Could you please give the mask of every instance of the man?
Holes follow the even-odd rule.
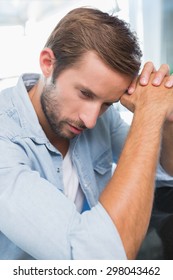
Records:
[[[129,86],[139,71],[141,54],[136,38],[125,23],[117,18],[93,9],[80,8],[70,12],[60,22],[50,36],[40,56],[40,64],[42,75],[26,74],[21,77],[16,87],[2,91],[0,98],[0,155],[0,191],[0,214],[1,235],[0,248],[1,259],[116,259],[135,258],[147,229],[152,207],[155,172],[161,139],[161,132],[165,120],[173,111],[171,103],[173,99],[172,89],[166,89],[164,85],[155,88],[151,83],[146,87],[139,85],[132,95],[123,94],[128,91],[133,92],[134,82]],[[134,111],[134,119],[125,144],[128,128],[112,105],[120,100]],[[159,86],[168,70],[164,64],[153,78]],[[142,75],[145,79],[144,83],[148,83],[149,76],[154,70],[150,62],[143,70]],[[117,167],[112,177],[112,164],[120,157]],[[172,83],[172,77],[167,77],[165,83]],[[166,181],[167,174],[163,172],[163,176]],[[89,210],[85,212],[87,203]]]

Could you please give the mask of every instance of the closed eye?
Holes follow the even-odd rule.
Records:
[[[83,97],[88,98],[94,99],[92,98],[94,98],[94,96],[91,92],[84,90],[80,90],[80,91],[83,96]]]
[[[90,90],[86,89],[80,89],[80,92],[83,98],[92,99],[90,100],[97,98],[95,99],[99,98]],[[119,99],[117,100],[116,100],[112,102],[107,102],[103,103],[103,105],[101,106],[107,107],[107,108],[111,106],[115,103],[119,102],[120,99]]]

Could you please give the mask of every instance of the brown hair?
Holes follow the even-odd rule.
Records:
[[[135,33],[131,32],[128,24],[122,20],[115,16],[113,16],[93,8],[78,8],[71,11],[63,18],[59,22],[51,34],[45,46],[52,49],[56,59],[53,77],[53,80],[56,79],[60,72],[69,67],[74,65],[79,61],[83,54],[89,51],[95,51],[100,58],[110,67],[119,72],[134,77],[139,72],[141,61],[140,61],[142,54]]]

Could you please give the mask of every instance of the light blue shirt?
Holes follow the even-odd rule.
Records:
[[[58,150],[50,143],[40,125],[36,114],[28,95],[26,88],[33,86],[40,76],[36,74],[26,74],[19,78],[17,86],[2,91],[0,95],[0,214],[0,259],[107,259],[127,259],[121,239],[117,230],[109,216],[98,200],[100,194],[111,177],[112,171],[112,163],[117,161],[129,128],[112,105],[98,120],[94,129],[86,131],[72,140],[70,144],[71,157],[77,171],[80,184],[91,209],[81,213],[77,211],[75,205],[63,194],[63,185],[62,156]],[[172,179],[163,170],[159,174],[160,178],[172,185]]]

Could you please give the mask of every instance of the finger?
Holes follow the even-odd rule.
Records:
[[[127,92],[129,93],[127,94],[131,94],[135,91],[138,79],[138,75],[137,77],[135,77],[129,87]]]
[[[168,64],[162,64],[159,69],[157,72],[156,70],[156,72],[153,79],[152,84],[155,86],[159,86],[162,82],[164,78],[164,77],[169,76],[169,73],[170,69]]]
[[[149,81],[151,74],[152,73],[156,72],[156,70],[153,63],[150,61],[145,63],[142,71],[140,77],[139,81],[141,85],[147,85]]]
[[[169,88],[173,87],[173,74],[169,76],[166,81],[164,85],[165,85],[165,87]]]

